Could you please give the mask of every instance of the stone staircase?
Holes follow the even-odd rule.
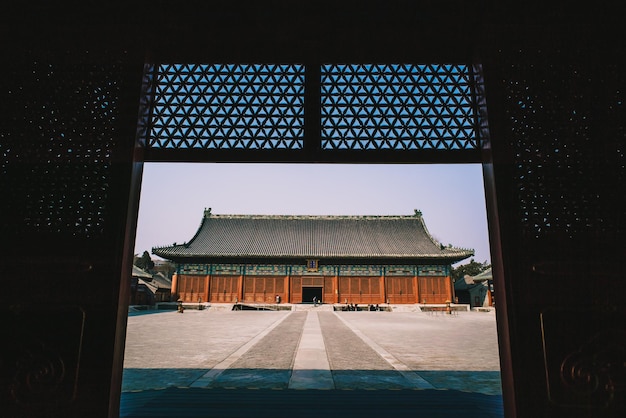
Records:
[[[316,306],[312,304],[294,304],[293,306],[292,304],[294,312],[295,311],[331,311],[331,313],[334,309],[332,304],[320,304]]]

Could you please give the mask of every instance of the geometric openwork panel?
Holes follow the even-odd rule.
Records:
[[[76,55],[68,53],[51,56],[35,54],[30,58],[27,54],[14,66],[9,66],[7,78],[14,88],[3,90],[4,100],[1,107],[4,120],[8,121],[0,129],[0,190],[3,201],[3,212],[0,229],[4,236],[19,236],[24,233],[41,233],[81,237],[91,237],[103,234],[107,212],[107,201],[110,196],[111,167],[116,141],[119,135],[117,122],[120,118],[119,104],[122,85],[121,78],[126,70],[122,63],[111,60],[104,62],[76,61]]]
[[[522,50],[509,57],[504,55],[499,62],[510,62],[504,68],[503,86],[508,98],[503,104],[509,125],[507,134],[513,153],[520,221],[529,237],[559,236],[572,238],[584,234],[610,233],[617,236],[624,231],[624,212],[621,196],[626,184],[626,94],[626,76],[619,66],[605,63],[600,74],[595,64],[582,59],[573,60],[561,59],[556,53],[548,54]]]
[[[147,147],[154,148],[197,149],[301,149],[303,145],[304,129],[304,66],[295,64],[162,64],[157,68],[155,98]]]
[[[404,64],[328,64],[321,68],[321,88],[322,148],[328,150],[337,149],[378,150],[382,149],[401,150],[424,149],[449,150],[478,148],[475,111],[469,67],[465,65],[437,64],[422,65]]]

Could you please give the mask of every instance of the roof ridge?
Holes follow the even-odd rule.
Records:
[[[210,217],[226,219],[415,219],[416,215],[281,215],[259,214],[212,214],[211,212]]]

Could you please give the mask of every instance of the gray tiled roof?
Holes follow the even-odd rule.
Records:
[[[473,279],[476,283],[477,281],[492,280],[493,278],[492,273],[492,269],[491,267],[486,270],[473,277]]]
[[[474,250],[441,246],[428,232],[420,214],[412,216],[288,216],[266,215],[217,215],[207,212],[197,233],[188,243],[153,248],[152,252],[158,256],[176,261],[193,258],[313,258],[412,259],[439,260],[452,263],[474,255]]]
[[[152,280],[152,275],[149,273],[138,267],[134,265],[133,264],[132,275],[134,277],[145,279]]]

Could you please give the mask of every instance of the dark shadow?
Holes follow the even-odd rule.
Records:
[[[501,418],[503,414],[503,404],[501,396],[465,392],[453,390],[287,390],[261,389],[224,389],[169,388],[161,390],[152,390],[122,394],[120,416],[124,418],[145,417],[157,418],[162,417],[237,417],[254,418],[273,417],[392,417],[396,418],[411,417],[427,417],[431,418],[461,416],[465,418]]]
[[[171,387],[188,387],[190,383],[202,377],[207,371],[207,369],[189,368],[148,368],[144,369],[130,368],[125,368],[123,374],[122,393],[134,391],[152,390],[156,390]]]
[[[416,371],[416,373],[433,385],[436,389],[445,389],[460,390],[491,395],[502,395],[501,371],[467,371],[463,370],[445,371],[438,371],[428,370],[426,371]]]
[[[292,369],[244,368],[231,368],[224,370],[214,370],[194,368],[124,368],[123,392],[160,389],[171,387],[179,387],[202,386],[208,388],[251,389],[288,389],[292,373]],[[396,370],[331,370],[335,390],[391,390],[431,388],[441,390],[452,390],[501,396],[500,371],[463,371],[433,370],[402,373]],[[415,377],[423,379],[424,385],[417,387],[415,381],[407,379],[407,373]],[[212,377],[201,380],[210,370]],[[313,374],[321,371],[311,370]]]
[[[213,378],[202,382],[209,369],[169,369],[125,369],[120,414],[123,418],[139,417],[168,418],[210,416],[247,417],[315,416],[362,417],[417,417],[450,417],[454,416],[490,418],[500,418],[504,415],[499,372],[485,371],[421,371],[416,373],[433,389],[419,389],[400,372],[393,370],[339,370],[331,371],[336,390],[288,389],[292,370],[278,369],[228,369],[219,371]],[[189,387],[200,382],[209,387]]]

